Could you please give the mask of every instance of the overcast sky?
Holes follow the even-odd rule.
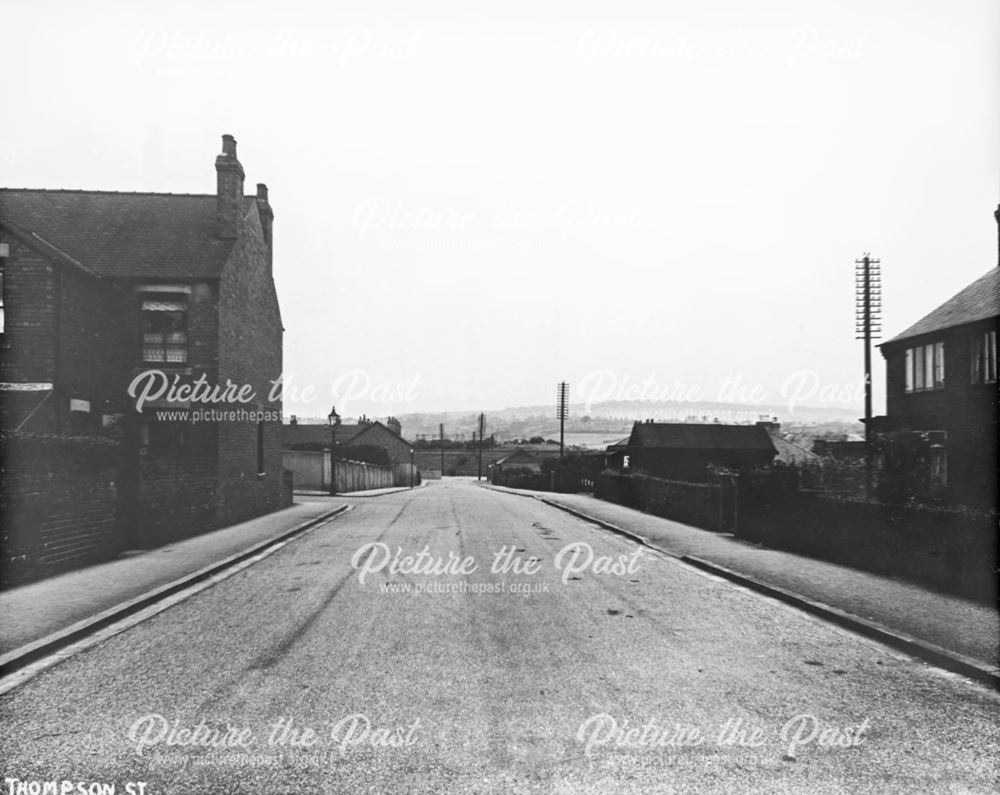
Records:
[[[929,0],[522,3],[71,2],[10,3],[3,11],[3,122],[0,126],[0,185],[211,194],[222,132],[236,136],[250,194],[256,182],[267,182],[275,215],[275,274],[285,327],[285,377],[321,392],[314,403],[286,401],[286,413],[326,415],[335,386],[340,413],[394,414],[552,403],[558,380],[570,380],[575,402],[644,382],[665,396],[782,400],[793,382],[816,386],[810,404],[860,406],[861,344],[853,339],[853,261],[867,250],[882,260],[886,335],[897,333],[997,263],[997,230],[992,214],[1000,197],[1000,5],[993,0]],[[884,412],[882,360],[877,355],[876,412]]]

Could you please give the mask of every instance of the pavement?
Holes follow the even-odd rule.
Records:
[[[471,793],[978,793],[995,792],[1000,775],[1000,693],[714,576],[541,502],[448,480],[427,488],[356,501],[350,512],[301,535],[272,554],[87,649],[73,652],[0,696],[0,766],[4,780],[34,792],[47,780],[81,782],[79,789],[170,795],[327,795],[340,792]]]
[[[424,481],[419,485],[412,487],[406,486],[375,489],[338,493],[336,498],[376,497],[411,490],[411,488],[419,488],[426,485],[429,481]],[[329,496],[328,491],[314,490],[304,490],[296,489],[294,493],[297,496]]]
[[[996,607],[935,591],[925,586],[779,550],[770,549],[738,539],[732,535],[706,531],[582,494],[560,494],[489,487],[506,492],[533,497],[647,539],[651,545],[677,557],[698,559],[731,579],[749,578],[753,584],[760,583],[886,629],[905,640],[910,638],[950,654],[954,659],[975,664],[984,672],[982,679],[996,678],[1000,645],[1000,624]]]
[[[0,659],[6,667],[7,656],[29,645],[176,581],[193,575],[212,565],[279,537],[305,523],[311,523],[345,506],[345,502],[303,501],[284,509],[218,530],[139,553],[129,555],[0,592]]]

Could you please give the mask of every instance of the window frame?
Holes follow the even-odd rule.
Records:
[[[137,286],[135,290],[139,295],[139,359],[144,364],[163,366],[188,367],[190,359],[190,286],[173,284],[146,284]],[[165,330],[160,334],[159,346],[161,351],[161,357],[150,358],[146,351],[156,343],[149,341],[148,336],[157,332],[147,331],[147,319],[155,312],[181,312],[180,324],[183,330],[170,332]],[[147,308],[145,304],[155,302],[180,304],[178,309],[157,309]],[[183,360],[170,359],[170,350],[183,346]],[[173,334],[182,336],[182,341],[168,339]]]
[[[906,349],[904,360],[904,390],[906,394],[941,390],[946,388],[946,358],[944,341],[941,340],[913,346]]]
[[[996,329],[990,329],[985,331],[977,333],[972,339],[970,349],[970,379],[972,384],[981,385],[997,383],[997,360],[996,339],[997,333]]]
[[[0,242],[0,338],[6,333],[6,276],[7,262],[10,256],[10,244],[6,242]]]

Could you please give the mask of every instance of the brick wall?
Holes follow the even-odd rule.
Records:
[[[411,447],[409,443],[401,439],[379,424],[375,424],[355,436],[356,441],[351,440],[351,446],[374,446],[384,449],[387,453],[390,460],[399,463],[409,463]],[[350,447],[344,447],[343,455],[350,457]],[[341,446],[338,437],[338,447]]]
[[[738,516],[736,536],[753,542],[891,576],[899,576],[964,596],[995,604],[997,595],[996,567],[997,521],[996,513],[891,505],[845,499],[786,488],[771,488],[741,479],[738,485]]]
[[[3,355],[0,359],[0,379],[4,382],[50,382],[54,379],[55,365],[55,336],[53,332],[55,307],[55,265],[42,255],[0,230],[0,242],[9,244],[10,256],[3,261],[4,267],[5,329],[2,342]]]
[[[238,521],[290,504],[291,492],[283,478],[280,434],[280,402],[268,403],[271,381],[280,377],[283,333],[260,224],[255,209],[241,221],[239,236],[219,281],[190,281],[187,324],[188,361],[184,367],[141,363],[141,298],[129,289],[129,317],[127,361],[135,362],[120,385],[122,395],[129,381],[143,369],[161,369],[170,376],[179,372],[187,382],[203,374],[210,385],[252,384],[257,397],[252,403],[213,404],[206,407],[218,411],[273,412],[263,423],[264,471],[258,473],[258,425],[257,418],[175,424],[160,428],[159,444],[140,445],[141,423],[156,424],[156,408],[147,409],[142,418],[134,413],[134,406],[127,406],[128,435],[135,450],[135,474],[125,490],[134,493],[134,504],[124,521],[131,527],[127,534],[136,546],[150,546]]]
[[[50,383],[54,381],[56,352],[54,328],[55,294],[55,266],[40,254],[0,230],[0,242],[9,244],[10,256],[2,261],[4,266],[5,330],[0,340],[0,381],[7,383]],[[24,424],[24,430],[40,433],[54,433],[56,429],[55,403],[43,393],[7,391],[0,398],[0,417],[4,429],[17,428],[34,409],[34,415]]]
[[[5,433],[2,439],[3,488],[0,492],[0,579],[5,587],[108,558],[120,549],[116,532],[116,469],[118,445],[105,439],[52,437]]]
[[[213,280],[183,282],[189,286],[187,320],[188,360],[183,366],[142,362],[142,295],[133,288],[149,284],[152,280],[123,281],[120,336],[122,351],[119,359],[123,364],[117,386],[118,409],[124,414],[125,454],[130,462],[123,469],[120,487],[121,501],[120,513],[121,533],[129,548],[148,548],[214,528],[219,524],[216,508],[218,477],[216,462],[217,431],[213,424],[169,422],[156,419],[157,409],[147,407],[141,415],[136,412],[134,401],[126,395],[129,382],[144,370],[160,369],[171,378],[179,372],[185,382],[195,380],[203,373],[210,384],[216,383],[218,364],[218,286]]]
[[[729,530],[727,518],[730,512],[724,509],[723,503],[724,497],[723,486],[717,483],[699,483],[667,480],[639,475],[620,475],[601,473],[595,480],[595,496],[601,499],[634,508],[648,513],[712,531]]]
[[[57,273],[56,280],[60,310],[57,323],[58,345],[57,377],[55,397],[59,418],[59,427],[69,434],[95,434],[101,432],[105,401],[110,399],[115,391],[121,370],[119,312],[121,291],[103,280],[96,279],[72,267],[62,266]],[[70,399],[85,400],[90,404],[90,412],[74,412],[71,422]]]
[[[192,536],[213,528],[219,524],[216,507],[217,494],[216,459],[211,453],[207,455],[178,446],[167,448],[150,448],[141,454],[139,468],[141,483],[139,510],[140,533],[135,541],[144,548],[158,546],[176,539]]]
[[[116,316],[118,292],[113,286],[70,265],[54,262],[31,247],[8,235],[0,234],[0,241],[10,244],[10,256],[4,261],[5,329],[2,339],[2,363],[0,367],[0,380],[9,383],[52,383],[55,391],[43,402],[44,393],[7,392],[3,408],[3,427],[44,434],[84,434],[100,432],[103,404],[116,388],[115,366],[119,333]],[[70,399],[90,402],[90,412],[70,414]],[[21,423],[34,410],[29,420]]]
[[[901,506],[851,500],[796,489],[793,472],[748,473],[715,484],[677,483],[633,475],[600,474],[595,485],[595,497],[710,530],[733,529],[737,538],[886,575],[901,577],[994,604],[997,596],[996,568],[997,513]]]
[[[219,383],[229,379],[235,383],[253,385],[256,401],[240,406],[245,409],[270,414],[263,421],[263,472],[258,471],[258,427],[256,422],[224,422],[219,425],[218,506],[220,520],[229,522],[266,512],[287,505],[282,487],[281,400],[269,401],[272,383],[281,376],[283,331],[274,284],[271,277],[269,253],[260,222],[258,206],[255,201],[241,221],[239,237],[222,274],[219,291]]]

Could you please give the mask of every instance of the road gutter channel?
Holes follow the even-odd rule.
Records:
[[[264,541],[195,572],[153,589],[139,596],[115,606],[0,656],[0,680],[5,677],[94,633],[146,608],[243,562],[277,545],[282,544],[305,532],[329,521],[352,508],[348,505],[343,505],[300,524],[276,537]]]
[[[518,495],[532,498],[629,539],[657,552],[785,603],[847,629],[890,646],[938,667],[1000,690],[1000,669],[897,631],[826,604],[769,584],[698,557],[673,553],[654,544],[647,538],[539,495]],[[490,488],[505,493],[512,493],[502,489]]]

